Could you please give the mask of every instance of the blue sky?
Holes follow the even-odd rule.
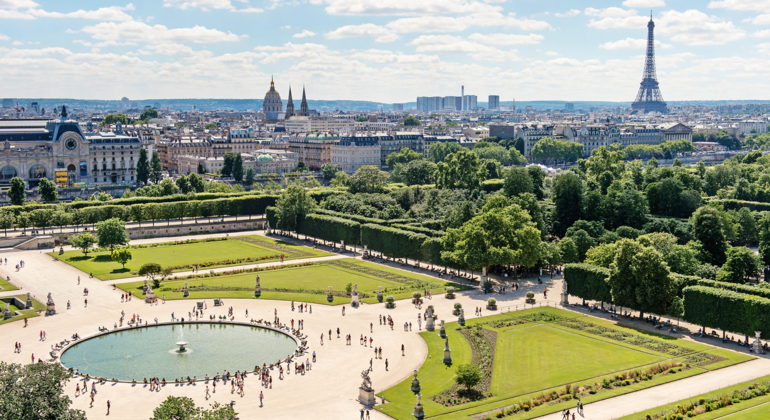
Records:
[[[633,101],[642,75],[647,23],[651,10],[656,24],[658,75],[665,100],[770,99],[770,0],[616,0],[612,1],[484,0],[86,0],[68,2],[40,0],[0,0],[0,97],[59,97],[105,99],[134,98],[262,98],[274,74],[277,88],[285,98],[290,83],[298,91],[304,83],[311,99],[340,99],[403,102],[414,101],[417,96],[459,96],[461,85],[484,102],[489,94],[499,94],[502,100],[572,100]]]

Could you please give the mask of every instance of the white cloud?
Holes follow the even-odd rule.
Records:
[[[665,0],[625,0],[623,3],[624,6],[629,7],[638,7],[642,8],[659,7],[665,7]]]
[[[467,40],[461,37],[449,35],[423,35],[407,44],[416,46],[416,52],[420,53],[424,52],[431,53],[458,53],[467,54],[477,60],[496,61],[522,61],[515,50],[505,51]]]
[[[625,38],[627,39],[609,42],[599,45],[599,49],[600,48],[608,50],[631,49],[646,49],[647,43],[647,39],[643,39]],[[664,44],[657,40],[656,39],[655,44],[656,48],[664,48],[662,49],[672,48],[673,46],[669,44]]]
[[[452,32],[462,31],[474,26],[483,27],[493,27],[498,26],[511,27],[527,31],[537,31],[552,28],[547,22],[529,19],[520,19],[515,17],[515,14],[511,13],[507,15],[497,12],[489,13],[476,13],[464,16],[455,17],[447,16],[426,16],[398,19],[387,24],[386,27],[398,33],[411,33]]]
[[[595,16],[605,18],[628,17],[637,15],[637,10],[633,9],[628,10],[616,7],[611,7],[602,9],[598,9],[589,7],[585,9],[584,14],[588,16]]]
[[[544,54],[547,56],[559,56],[560,54],[558,52],[550,51],[546,51]]]
[[[430,64],[440,62],[440,58],[435,55],[416,54],[412,55],[407,55],[399,52],[395,52],[384,50],[370,49],[368,50],[354,53],[350,55],[350,58],[363,60],[381,64]]]
[[[672,10],[662,12],[657,24],[656,31],[662,35],[670,37],[672,41],[694,46],[719,45],[744,38],[747,34],[743,29],[736,27],[733,23],[714,16],[709,16],[697,10],[689,10],[682,12]]]
[[[104,22],[83,28],[79,31],[90,34],[93,39],[103,41],[118,41],[165,43],[182,43],[186,42],[197,43],[234,42],[248,36],[234,34],[230,32],[226,33],[215,29],[211,29],[201,26],[197,26],[190,28],[180,28],[170,29],[162,25],[151,26],[141,22],[132,21],[119,23],[111,22]]]
[[[151,45],[146,47],[147,49],[154,50],[157,54],[173,56],[188,55],[193,55],[195,52],[188,46],[182,44],[174,43],[167,43],[165,44]]]
[[[22,41],[17,41],[19,40],[13,42],[14,47],[15,46],[20,46],[24,44]]]
[[[367,15],[400,16],[431,15],[452,13],[453,14],[465,14],[489,11],[499,11],[503,9],[499,6],[494,6],[478,1],[456,0],[389,0],[385,1],[379,0],[315,0],[313,4],[327,4],[326,13],[333,15]]]
[[[751,35],[754,37],[759,38],[769,38],[770,36],[770,29],[766,30],[764,30],[755,32]]]
[[[770,55],[770,43],[763,43],[758,45],[756,46],[761,54]]]
[[[247,7],[249,8],[229,10],[232,12],[245,13],[263,13],[264,9],[252,7]]]
[[[57,47],[51,47],[53,48],[33,49],[14,49],[10,50],[5,54],[5,58],[12,57],[16,58],[21,57],[65,57],[73,55],[73,53],[65,48]],[[21,44],[16,44],[17,40],[13,45],[19,45]]]
[[[755,11],[770,12],[770,0],[723,0],[719,1],[711,1],[708,5],[709,8],[723,8],[731,10],[746,11]]]
[[[223,9],[228,10],[236,8],[232,4],[230,0],[164,0],[163,6],[168,7],[176,7],[185,10],[192,8],[199,8],[205,11],[216,9]]]
[[[501,45],[531,45],[538,44],[545,38],[542,35],[530,33],[529,35],[505,34],[484,34],[474,33],[467,38],[484,44]]]
[[[553,14],[557,17],[569,17],[576,16],[581,14],[581,11],[576,9],[572,9],[567,12],[563,13],[555,13]]]
[[[115,6],[106,7],[95,10],[87,11],[82,9],[74,12],[65,13],[55,12],[49,12],[39,9],[28,10],[28,13],[35,17],[52,18],[74,18],[107,21],[130,21],[134,18],[123,11],[128,10],[134,10],[134,6],[130,4],[125,7]]]
[[[0,9],[16,9],[27,8],[25,9],[38,8],[39,4],[31,0],[0,0]]]
[[[8,35],[0,34],[0,41],[6,41],[10,40],[10,37],[6,36]]]
[[[390,42],[398,39],[398,36],[392,33],[386,28],[373,24],[363,24],[359,25],[349,25],[341,27],[324,34],[327,39],[340,39],[358,37],[375,37],[375,41],[380,42]]]
[[[293,35],[294,38],[298,38],[313,37],[317,34],[316,33],[308,30],[304,30],[301,32]]]
[[[289,25],[284,25],[286,26],[281,26],[281,29],[291,29],[291,26]]]
[[[757,25],[766,25],[770,24],[770,14],[763,14],[757,16],[752,19],[747,19],[750,21],[754,24]]]

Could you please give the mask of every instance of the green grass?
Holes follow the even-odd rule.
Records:
[[[566,385],[590,385],[630,370],[643,369],[661,362],[674,359],[670,355],[557,325],[552,322],[531,322],[501,329],[492,329],[490,325],[483,326],[498,333],[491,387],[492,397],[452,407],[447,407],[429,400],[453,384],[454,369],[438,369],[429,363],[433,360],[441,360],[443,353],[442,341],[433,333],[421,335],[428,345],[429,355],[428,362],[420,368],[421,391],[426,416],[443,420],[466,419],[483,413],[492,412],[552,390],[561,390]],[[712,366],[696,367],[672,374],[657,376],[652,379],[581,397],[585,404],[703,373],[718,366],[726,366],[752,359],[752,357],[670,337],[606,323],[608,327],[650,337],[662,341],[672,340],[674,344],[700,351],[709,351],[728,359]],[[411,377],[381,393],[389,402],[377,409],[397,419],[410,419],[416,398],[409,390]],[[484,324],[488,321],[517,317],[539,312],[547,312],[574,319],[583,315],[548,307],[501,314],[469,320],[466,325]],[[471,359],[470,345],[456,330],[456,322],[447,325],[455,364],[468,363]],[[574,407],[573,400],[551,405],[545,404],[529,411],[506,417],[513,419],[528,419]],[[600,324],[599,320],[587,318],[590,323]],[[455,358],[455,348],[460,349],[459,356]]]
[[[159,289],[153,289],[157,296],[168,300],[183,299],[183,290],[185,280],[192,290],[188,299],[221,298],[253,298],[256,276],[259,275],[263,292],[260,299],[290,300],[327,305],[326,295],[329,285],[336,292],[344,292],[348,283],[357,284],[359,293],[375,293],[379,285],[383,286],[383,290],[400,288],[402,284],[394,281],[350,270],[337,266],[320,262],[312,265],[271,269],[257,272],[209,277],[188,278],[163,281]],[[140,297],[144,281],[118,284],[120,289]],[[429,282],[444,283],[418,274],[400,271],[399,274],[419,282]],[[342,258],[341,262],[350,263],[369,268],[380,269],[381,267],[358,260]],[[193,290],[202,286],[225,288],[242,288],[246,290]],[[333,305],[349,303],[350,297],[335,296]],[[366,301],[372,300],[376,303],[376,298],[370,298]],[[411,296],[411,291],[402,293]],[[290,289],[285,291],[276,289]]]
[[[4,279],[0,278],[0,287],[1,287],[0,291],[12,291],[17,290],[19,289],[12,284]]]
[[[223,240],[140,248],[130,247],[132,258],[124,268],[119,263],[112,261],[109,251],[91,252],[86,256],[79,250],[66,252],[61,256],[56,253],[48,254],[102,280],[108,280],[133,277],[138,276],[137,272],[142,265],[149,262],[159,263],[163,266],[181,266],[206,263],[215,263],[201,269],[218,267],[278,261],[279,257],[250,262],[226,262],[232,260],[248,258],[262,258],[280,254],[277,250],[260,246],[242,240],[238,240],[234,238]],[[278,244],[310,254],[299,258],[310,258],[331,255],[325,252],[260,236],[254,235],[248,237],[261,242]],[[192,268],[181,268],[174,271],[190,271]],[[288,255],[285,260],[297,259]]]
[[[39,316],[37,311],[40,309],[45,310],[45,305],[33,298],[32,300],[33,308],[21,310],[21,315],[16,315],[7,320],[2,320],[5,309],[5,304],[2,302],[2,311],[0,311],[0,325],[17,321],[19,321],[25,318],[31,318]],[[25,293],[24,295],[19,295],[13,296],[24,302],[26,302],[27,297]],[[20,309],[10,303],[9,307],[11,311],[17,311]],[[57,311],[66,310],[66,302],[63,307],[57,305]]]
[[[764,395],[732,405],[710,412],[703,413],[694,417],[697,420],[711,420],[719,418],[723,418],[727,420],[744,420],[748,419],[755,420],[770,418],[770,395]],[[744,389],[754,383],[770,381],[770,376],[765,376],[752,381],[745,382],[706,393],[641,412],[623,417],[617,420],[640,420],[645,418],[646,414],[652,414],[664,412],[674,409],[679,405],[689,404],[701,398],[709,399],[733,392],[731,391]]]

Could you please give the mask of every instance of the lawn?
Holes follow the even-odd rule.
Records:
[[[720,408],[709,412],[705,412],[692,417],[697,420],[711,420],[719,418],[723,418],[726,420],[753,420],[766,419],[770,418],[770,395],[765,395],[741,401],[736,404]],[[690,398],[654,408],[646,411],[623,417],[617,420],[644,420],[647,414],[653,415],[663,413],[667,413],[675,409],[679,406],[685,407],[689,404],[697,402],[702,398],[706,400],[731,394],[737,390],[745,390],[749,387],[757,383],[765,383],[770,381],[770,376],[765,376],[752,381],[742,383],[720,389],[707,393],[694,396]]]
[[[21,310],[22,316],[17,315],[7,320],[3,320],[3,315],[5,311],[5,303],[2,301],[2,309],[0,312],[0,325],[17,321],[19,321],[25,318],[31,318],[39,316],[38,314],[38,310],[45,310],[45,305],[33,298],[32,300],[33,308],[29,309]],[[25,294],[13,296],[26,303],[27,296]],[[20,309],[10,303],[9,307],[11,311],[16,311]],[[57,305],[57,311],[66,310],[66,302],[63,307]]]
[[[442,419],[496,418],[498,412],[503,411],[506,418],[529,419],[573,407],[572,395],[564,394],[567,385],[577,387],[585,404],[706,372],[711,368],[726,366],[753,359],[749,356],[719,350],[703,345],[607,323],[601,326],[594,318],[555,308],[535,308],[470,320],[466,331],[478,331],[478,327],[497,334],[483,333],[489,337],[495,337],[494,362],[488,396],[474,401],[447,400],[447,391],[452,385],[456,365],[471,362],[473,352],[470,344],[460,332],[456,323],[447,324],[455,367],[447,368],[442,366],[443,342],[435,333],[421,335],[428,345],[429,356],[419,375],[422,386],[421,394],[426,416]],[[416,399],[410,390],[410,378],[381,393],[389,402],[376,409],[398,419],[410,419]],[[581,330],[564,326],[589,323],[594,327]],[[618,332],[633,334],[635,338],[620,339]],[[678,362],[676,369],[666,368],[672,362]],[[612,328],[612,338],[601,335],[599,331],[609,334]],[[518,408],[525,403],[531,407],[526,410]],[[543,397],[552,400],[543,404]],[[696,366],[695,361],[704,364]]]
[[[19,289],[6,280],[1,278],[0,279],[0,291],[10,291],[17,290]]]
[[[56,253],[48,254],[102,280],[136,277],[139,269],[144,264],[150,262],[158,263],[165,267],[170,266],[176,271],[190,271],[195,264],[200,264],[201,269],[276,261],[280,260],[280,255],[284,255],[284,260],[325,256],[331,254],[311,248],[254,235],[223,238],[215,240],[198,240],[174,242],[165,244],[129,246],[133,258],[124,267],[112,260],[109,251],[91,252],[86,256],[79,250],[66,252],[61,256]]]
[[[411,295],[414,287],[428,287],[443,292],[446,283],[429,277],[397,270],[384,270],[379,266],[353,259],[332,260],[295,265],[289,264],[238,274],[215,276],[187,276],[177,279],[163,281],[159,289],[153,290],[159,298],[165,296],[166,300],[183,299],[184,282],[187,282],[191,293],[187,299],[224,298],[253,298],[256,281],[256,276],[259,275],[262,289],[261,299],[291,300],[328,305],[326,298],[329,285],[336,294],[332,305],[350,303],[350,298],[343,295],[349,283],[358,285],[358,290],[367,301],[372,300],[376,302],[376,293],[378,286],[383,286],[383,296],[400,293]],[[135,295],[141,295],[144,281],[118,284],[123,291],[131,291]]]

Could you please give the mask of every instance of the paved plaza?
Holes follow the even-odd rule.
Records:
[[[85,410],[89,419],[145,419],[151,417],[153,409],[169,396],[188,396],[204,407],[213,402],[228,404],[233,401],[241,419],[267,418],[272,419],[306,418],[321,419],[357,418],[360,406],[356,400],[361,382],[360,372],[368,367],[373,355],[370,347],[357,344],[359,335],[374,337],[373,345],[383,349],[383,359],[374,359],[371,377],[374,389],[379,392],[400,382],[421,366],[427,355],[427,347],[418,334],[417,317],[423,313],[408,301],[398,301],[395,309],[385,309],[383,303],[352,308],[346,304],[344,317],[341,306],[312,305],[312,313],[292,311],[290,302],[253,299],[228,299],[222,307],[215,307],[210,299],[203,317],[225,315],[229,307],[233,307],[236,321],[255,319],[272,320],[276,309],[282,323],[303,320],[310,347],[309,352],[316,351],[317,361],[305,375],[290,374],[281,379],[273,372],[273,389],[262,388],[254,375],[247,378],[244,398],[230,391],[230,387],[220,383],[210,400],[204,400],[206,384],[184,385],[168,384],[159,391],[149,391],[150,386],[108,383],[96,386],[97,392],[93,409],[88,394],[75,397],[75,381],[70,381],[66,388],[75,408]],[[112,329],[124,310],[128,320],[134,313],[151,323],[156,316],[159,321],[170,321],[172,312],[185,317],[193,308],[194,300],[170,301],[156,305],[147,305],[141,297],[121,304],[121,291],[113,285],[138,279],[100,281],[64,263],[56,261],[41,251],[0,253],[9,263],[0,266],[0,276],[7,277],[21,290],[0,292],[0,296],[17,295],[29,292],[43,303],[50,292],[56,304],[57,315],[30,318],[27,328],[22,321],[0,325],[0,360],[16,363],[30,363],[32,354],[46,360],[52,344],[68,339],[76,333],[83,337],[97,333],[100,326]],[[585,406],[585,419],[608,419],[647,409],[704,392],[770,374],[770,361],[762,358],[753,361]],[[462,304],[469,319],[475,317],[471,308],[484,305],[489,296],[474,290],[457,293],[457,299],[449,300],[440,295],[425,301],[435,307],[438,314],[447,316],[457,302]],[[518,291],[496,296],[500,311],[523,309],[525,292],[542,292],[543,286],[560,291],[562,280],[543,277],[543,285],[525,281]],[[394,328],[379,324],[378,315],[394,317]],[[132,241],[132,244],[185,239],[172,238]],[[352,257],[350,252],[313,260]],[[412,332],[403,332],[403,322],[413,322]],[[22,343],[22,353],[13,353],[13,342]],[[557,303],[558,295],[554,293],[543,305]],[[371,418],[384,419],[385,415],[372,410]],[[352,334],[352,345],[345,345],[345,334]],[[112,402],[111,414],[107,416],[106,400]],[[47,341],[40,341],[40,331],[46,331]],[[17,272],[14,266],[24,260],[24,267]],[[260,407],[259,392],[264,392],[264,405]],[[332,339],[328,341],[328,329],[336,330]],[[456,317],[448,316],[446,322],[456,321]],[[335,333],[338,327],[342,331],[339,339]],[[325,334],[324,344],[320,343],[320,334]],[[279,263],[254,264],[260,267]],[[89,288],[88,297],[84,296],[84,288]],[[482,315],[492,315],[490,311],[483,310]],[[557,418],[558,413],[544,418]],[[238,346],[237,341],[226,345]],[[370,323],[375,324],[370,334]],[[402,344],[406,355],[401,355]],[[390,368],[385,369],[386,358]]]

